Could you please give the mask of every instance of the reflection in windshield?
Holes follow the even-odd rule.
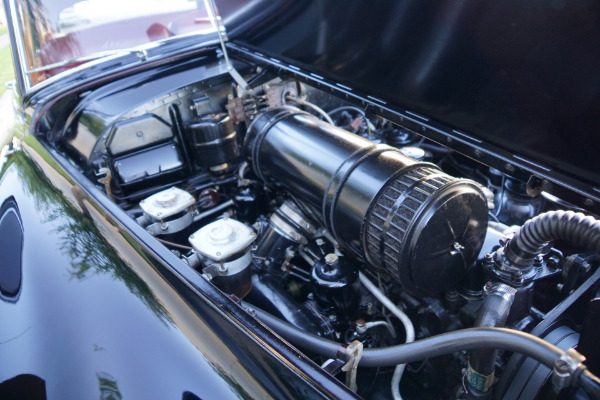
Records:
[[[52,76],[91,60],[113,53],[175,36],[193,33],[205,33],[213,30],[207,18],[203,0],[87,0],[76,2],[72,0],[17,0],[17,9],[22,39],[25,49],[24,62],[30,85],[34,85]]]
[[[122,0],[86,0],[75,3],[71,6],[64,9],[58,14],[58,31],[64,34],[66,34],[79,30],[112,22],[146,16],[154,16],[173,12],[190,11],[197,9],[197,4],[195,0],[171,0],[167,2],[159,0],[132,0],[125,2]],[[114,11],[118,9],[118,13]]]

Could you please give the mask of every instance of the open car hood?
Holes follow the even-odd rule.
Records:
[[[600,194],[600,172],[597,155],[600,139],[596,133],[600,125],[600,46],[600,3],[543,1],[490,4],[473,1],[378,2],[356,1],[252,1],[237,9],[218,2],[231,42],[294,66],[349,90],[364,93],[376,104],[403,112],[459,141],[463,140],[502,155],[507,164],[513,161],[540,176],[569,181],[592,200]]]

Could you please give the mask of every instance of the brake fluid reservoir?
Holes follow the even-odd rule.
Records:
[[[193,248],[202,258],[204,266],[202,272],[209,277],[214,284],[226,293],[235,295],[240,298],[244,297],[251,289],[251,273],[249,267],[252,261],[251,246],[256,238],[255,232],[248,226],[234,219],[224,218],[204,226],[189,237],[189,241]]]

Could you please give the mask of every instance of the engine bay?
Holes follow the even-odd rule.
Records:
[[[598,374],[600,358],[594,336],[600,321],[598,293],[600,224],[593,214],[515,178],[393,122],[340,92],[322,89],[321,82],[273,68],[272,63],[232,57],[233,66],[248,79],[249,89],[241,89],[229,74],[219,49],[184,62],[132,75],[79,95],[71,104],[73,110],[63,122],[59,113],[47,113],[46,120],[47,138],[128,215],[180,259],[305,353],[309,358],[364,398],[568,398],[587,395],[583,389],[558,382],[552,369],[518,353],[481,348],[445,353],[432,349],[426,358],[395,365],[360,364],[362,353],[472,327],[508,328],[533,334],[561,348],[574,347],[587,357],[586,366]],[[340,345],[341,357],[330,357],[318,349],[318,337]],[[310,336],[295,342],[285,329]]]

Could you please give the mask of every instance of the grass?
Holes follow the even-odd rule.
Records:
[[[7,27],[2,25],[0,25],[0,36],[1,36],[7,33]]]
[[[6,89],[5,83],[13,79],[14,79],[14,71],[10,46],[6,46],[0,50],[0,97]]]

